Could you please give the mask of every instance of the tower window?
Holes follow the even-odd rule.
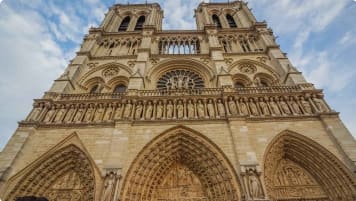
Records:
[[[237,26],[234,19],[233,18],[230,14],[227,14],[226,16],[228,23],[231,29],[232,28],[237,28]]]
[[[244,88],[245,87],[243,83],[239,82],[236,82],[235,84],[235,88]]]
[[[90,92],[91,94],[94,93],[100,93],[99,89],[99,85],[95,85],[91,88]]]
[[[221,24],[218,16],[214,14],[212,17],[214,23],[217,27],[218,28],[222,28],[222,25]]]
[[[116,86],[113,92],[116,93],[124,93],[125,92],[127,87],[125,85],[121,84],[120,84]]]
[[[131,18],[128,16],[124,18],[118,30],[119,31],[127,31]]]
[[[144,29],[143,28],[143,26],[145,22],[145,16],[140,16],[138,19],[134,30],[136,31]]]

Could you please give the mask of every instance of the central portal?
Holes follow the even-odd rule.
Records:
[[[157,201],[164,201],[185,200],[196,200],[198,201],[207,199],[203,191],[202,185],[198,177],[189,168],[184,165],[180,163],[176,162],[170,169],[163,179],[162,184],[161,182],[156,191],[155,196]]]

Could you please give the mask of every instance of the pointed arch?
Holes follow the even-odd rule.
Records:
[[[143,26],[145,22],[146,18],[143,14],[142,16],[139,17],[136,23],[135,29],[133,30],[138,31],[139,31],[143,29]]]
[[[126,16],[122,21],[118,29],[119,32],[126,31],[127,31],[128,28],[131,20],[131,17],[130,16]]]
[[[231,164],[219,148],[211,141],[201,134],[191,129],[182,126],[178,126],[164,132],[155,138],[145,146],[134,160],[131,165],[123,183],[123,187],[120,195],[122,200],[129,201],[140,200],[144,200],[148,201],[157,199],[157,196],[161,196],[166,191],[160,192],[159,190],[161,185],[164,185],[173,169],[178,164],[179,168],[186,169],[191,172],[194,176],[190,177],[195,179],[202,189],[200,196],[210,200],[241,200],[241,187],[239,181]],[[179,199],[179,195],[173,193],[176,198]],[[193,184],[189,183],[187,188]],[[174,181],[169,185],[174,185]]]
[[[75,144],[70,144],[63,147],[46,156],[46,154],[37,160],[36,162],[13,177],[17,182],[12,189],[7,195],[7,200],[14,200],[16,197],[31,196],[45,197],[51,200],[55,200],[56,196],[60,196],[61,189],[66,189],[68,195],[75,196],[82,201],[95,201],[95,188],[96,184],[95,179],[95,170],[88,156]]]
[[[228,23],[231,29],[232,28],[237,28],[237,25],[234,19],[230,14],[226,14],[226,18]]]
[[[221,29],[219,28],[223,28],[222,27],[219,17],[215,14],[213,14],[212,17],[213,22],[217,27],[217,28]]]
[[[334,201],[334,200],[343,201],[351,201],[356,194],[355,187],[355,181],[353,176],[349,169],[334,155],[316,142],[302,135],[287,130],[275,137],[269,145],[266,150],[264,158],[264,176],[267,192],[272,200],[275,201],[288,199],[288,188],[291,188],[295,192],[300,192],[301,195],[294,194],[294,198],[311,198],[319,197],[319,199]],[[285,178],[285,176],[279,176],[279,171],[283,165],[287,165],[290,170],[291,170],[295,167],[295,171],[299,176],[294,178],[301,178],[301,173],[309,182],[297,181],[291,182],[283,187],[281,192],[281,186],[276,185],[278,182],[276,178],[280,177]],[[292,179],[288,179],[293,181],[293,175],[289,175]],[[285,174],[289,174],[287,170]],[[309,190],[311,189],[316,189],[313,191]]]

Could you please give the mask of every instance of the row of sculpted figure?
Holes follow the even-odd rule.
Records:
[[[114,103],[64,104],[58,104],[36,103],[35,107],[27,119],[27,121],[40,121],[46,123],[107,122],[115,120],[152,120],[173,119],[177,120],[190,119],[216,119],[234,116],[284,116],[307,115],[318,113],[329,112],[330,110],[323,100],[315,97],[309,98],[293,96],[285,97],[241,97],[241,98],[231,96],[223,98],[189,99],[147,100],[125,100],[121,102]]]

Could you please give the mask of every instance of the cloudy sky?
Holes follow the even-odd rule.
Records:
[[[63,71],[68,63],[72,59],[89,27],[98,25],[103,18],[109,6],[115,3],[125,3],[129,1],[109,0],[0,0],[0,98],[0,151],[17,127],[17,121],[24,119],[32,107],[32,99],[41,97],[44,91],[48,90],[51,84]],[[319,88],[324,89],[326,99],[333,109],[341,113],[341,117],[354,136],[356,136],[356,28],[356,2],[352,0],[249,0],[249,5],[259,21],[266,20],[268,24],[273,30],[283,51],[287,53],[293,64],[302,72],[309,82],[313,83]],[[193,15],[193,10],[202,0],[162,0],[156,2],[160,3],[165,12],[164,29],[196,29]],[[145,0],[136,1],[130,0],[130,3],[144,3]],[[222,2],[217,0],[211,2]]]

